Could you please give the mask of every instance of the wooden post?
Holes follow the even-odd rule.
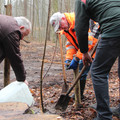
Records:
[[[79,106],[81,105],[81,97],[80,86],[80,82],[79,80],[75,87],[75,105],[76,109],[80,107]],[[78,76],[79,72],[79,64],[76,70],[74,70],[74,79]]]
[[[8,85],[10,82],[10,63],[8,59],[9,58],[5,58],[4,65],[4,87]],[[6,15],[7,15],[11,16],[12,14],[12,5],[10,4],[6,5],[5,4],[6,11]]]
[[[8,85],[10,82],[10,64],[8,59],[6,58],[5,57],[4,64],[4,87]]]

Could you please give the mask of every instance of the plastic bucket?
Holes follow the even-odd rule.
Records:
[[[16,81],[11,83],[10,84],[1,90],[0,91],[0,102],[19,102],[26,103],[28,106],[32,106],[30,105],[34,104],[34,99],[27,85],[25,84],[27,83],[21,82]]]

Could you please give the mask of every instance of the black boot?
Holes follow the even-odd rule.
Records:
[[[86,81],[87,80],[80,80],[80,84],[81,94],[81,100],[84,99],[84,95],[83,95],[85,87]],[[72,93],[71,98],[73,98],[74,101],[75,99],[75,94],[73,94]]]
[[[120,108],[118,107],[111,107],[111,112],[112,110],[113,116],[114,116],[118,117],[120,120]]]
[[[85,87],[86,81],[87,80],[83,79],[81,81],[80,79],[80,83],[81,95],[81,99],[84,99],[84,95],[83,95]]]

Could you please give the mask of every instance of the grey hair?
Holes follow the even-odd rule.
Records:
[[[19,26],[23,26],[27,29],[30,29],[31,31],[32,27],[31,22],[26,18],[22,16],[18,17],[14,17],[14,18],[17,22]]]

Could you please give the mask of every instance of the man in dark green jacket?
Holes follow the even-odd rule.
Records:
[[[91,75],[93,83],[93,85],[96,97],[97,105],[97,118],[94,119],[97,120],[112,120],[112,113],[109,106],[108,77],[109,71],[110,73],[111,68],[115,61],[118,56],[120,56],[120,0],[76,0],[75,3],[75,28],[80,50],[83,54],[83,62],[86,66],[89,62],[92,62],[92,60],[88,53],[88,35],[89,23],[89,19],[92,19],[100,24],[101,36],[101,38],[99,44],[97,48],[96,55],[91,67]]]

